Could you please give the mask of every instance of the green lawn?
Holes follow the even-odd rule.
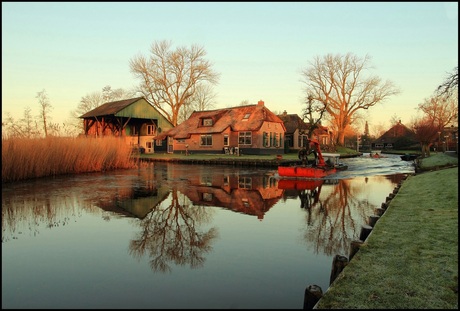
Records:
[[[458,165],[458,157],[437,153],[421,160],[420,166],[427,170],[431,167],[435,170],[407,177],[400,189],[374,227],[371,233],[359,250],[316,305],[315,309],[458,309],[458,167],[439,169],[447,166]]]

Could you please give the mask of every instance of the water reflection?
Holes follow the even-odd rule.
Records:
[[[138,224],[141,228],[136,237],[131,241],[129,246],[130,254],[137,258],[141,258],[145,253],[149,256],[151,269],[157,272],[171,272],[170,262],[181,266],[188,265],[192,268],[197,268],[203,266],[205,259],[205,254],[212,250],[211,243],[217,236],[217,229],[214,227],[206,231],[200,232],[198,224],[209,221],[209,210],[199,206],[192,206],[184,200],[181,201],[179,193],[176,189],[172,189],[169,204],[165,203],[159,203],[155,205],[147,216]]]
[[[121,171],[114,174],[95,174],[27,182],[4,188],[2,192],[2,243],[17,238],[18,233],[26,228],[34,235],[38,235],[41,227],[49,228],[67,225],[71,219],[77,219],[82,212],[95,213],[102,212],[103,219],[109,221],[111,217],[130,217],[138,219],[139,232],[130,244],[130,252],[135,258],[147,254],[151,259],[151,268],[156,271],[171,271],[167,262],[173,262],[180,265],[188,264],[192,267],[202,266],[205,260],[204,255],[212,249],[212,240],[218,236],[218,229],[214,227],[201,232],[198,225],[212,222],[212,210],[206,206],[220,207],[235,212],[257,217],[261,222],[267,212],[281,200],[296,200],[305,212],[305,231],[303,235],[307,245],[314,245],[315,252],[322,252],[328,255],[345,254],[350,240],[357,237],[362,224],[379,204],[371,204],[366,197],[360,197],[366,187],[349,179],[330,179],[302,180],[276,179],[272,171],[235,170],[231,168],[222,168],[218,173],[203,166],[192,166],[159,164],[147,169],[139,169],[134,176],[132,171]],[[404,178],[403,174],[377,177],[396,184]]]
[[[93,257],[104,257],[101,248],[127,249],[127,257],[142,263],[155,275],[170,275],[171,279],[161,279],[161,285],[165,282],[193,282],[197,276],[183,269],[198,270],[205,275],[217,275],[215,280],[210,278],[200,284],[201,292],[215,291],[224,286],[232,291],[242,305],[257,308],[284,307],[301,307],[303,296],[294,292],[295,287],[302,292],[306,285],[315,283],[327,289],[332,257],[338,254],[347,255],[350,242],[359,237],[361,226],[405,175],[399,174],[384,176],[360,176],[309,181],[298,181],[278,179],[274,170],[157,163],[140,169],[62,177],[2,185],[2,264],[5,271],[11,271],[7,281],[24,285],[30,273],[24,272],[23,280],[19,277],[26,266],[34,267],[38,263],[32,259],[42,253],[51,266],[68,266],[68,262],[60,263],[52,244],[64,244],[70,256],[77,256],[72,249],[87,249],[88,258],[72,261],[76,274],[90,278],[90,270],[85,262],[93,262]],[[163,293],[157,285],[156,307],[182,307],[169,300],[163,300]],[[228,307],[229,303],[218,304],[225,298],[216,294],[215,304],[204,305],[203,299],[187,307]],[[245,299],[240,291],[240,280],[249,275],[253,277],[244,281],[255,290]],[[22,300],[5,288],[6,306],[20,306]],[[106,293],[114,301],[101,307],[121,307],[117,294],[111,294],[111,284],[107,284]],[[283,292],[283,297],[266,298],[266,285],[256,290],[261,284],[269,285],[274,291]],[[26,289],[30,302],[38,306],[52,306],[38,303],[41,298],[34,296],[36,289]],[[154,278],[152,275],[141,282],[138,275],[136,281],[137,288],[148,288]],[[22,265],[16,267],[14,252],[30,253],[30,257],[21,257]],[[136,265],[126,263],[123,268],[128,274],[136,275]],[[65,292],[65,288],[56,275],[54,291]],[[93,300],[87,295],[87,305],[74,302],[74,306],[91,307],[90,301],[99,301],[96,294]],[[109,275],[116,275],[120,270],[105,264]],[[80,239],[82,235],[100,236],[97,241]],[[127,262],[122,254],[115,253],[120,257],[110,258],[116,262]],[[103,224],[116,223],[112,232]],[[235,286],[224,285],[222,275]],[[149,292],[138,301],[148,301]],[[182,277],[173,276],[175,271],[181,271]],[[47,238],[35,239],[44,233]],[[190,295],[199,295],[190,288]],[[43,297],[50,290],[40,292]],[[137,308],[136,303],[126,307]],[[48,279],[53,272],[45,274]]]
[[[381,202],[369,200],[367,184],[370,177],[364,177],[364,183],[360,183],[353,179],[326,179],[298,181],[294,180],[280,180],[279,186],[285,190],[284,198],[289,199],[298,199],[301,208],[305,209],[305,226],[303,237],[308,247],[313,247],[315,252],[333,256],[337,254],[348,256],[350,242],[359,236],[362,225],[366,223],[369,216],[373,214],[374,209],[381,206]],[[377,176],[372,178],[379,180],[380,185],[387,179],[392,184],[397,184],[406,177],[403,173],[389,176]]]

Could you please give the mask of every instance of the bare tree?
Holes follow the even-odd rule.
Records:
[[[40,135],[38,128],[37,122],[33,119],[32,111],[30,107],[26,107],[24,111],[23,119],[21,119],[21,123],[24,125],[24,129],[25,137],[29,138]]]
[[[381,122],[378,124],[374,124],[372,128],[373,136],[377,138],[381,136],[386,132],[387,128],[384,123],[385,122]]]
[[[325,115],[326,109],[325,104],[322,102],[314,100],[314,95],[309,94],[306,99],[306,105],[302,111],[302,117],[303,121],[307,123],[309,126],[306,131],[306,133],[307,137],[311,138],[313,133],[321,124],[324,113]]]
[[[393,126],[397,124],[398,124],[401,119],[395,112],[391,117],[390,120],[391,126]]]
[[[454,96],[456,92],[458,95],[458,66],[454,68],[453,73],[449,74],[446,79],[442,84],[437,87],[436,93],[440,96],[452,97],[453,96]]]
[[[110,85],[106,85],[108,86],[103,87],[101,91],[97,91],[89,93],[82,97],[76,109],[71,111],[69,120],[63,125],[62,130],[73,135],[83,130],[81,119],[79,117],[84,114],[100,106],[105,103],[120,100],[127,99],[136,95],[134,91],[127,91],[121,88],[113,90]]]
[[[116,89],[112,89],[110,85],[106,85],[102,90],[101,99],[102,99],[102,103],[104,103],[125,99],[127,99],[134,96],[136,92],[134,91],[127,91],[121,88]]]
[[[2,122],[2,138],[23,137],[24,137],[25,134],[23,129],[21,125],[17,122],[11,114],[10,112],[6,112],[5,114],[5,118]]]
[[[180,114],[178,118],[178,123],[182,122],[189,118],[189,117],[193,111],[200,111],[209,110],[213,108],[215,104],[215,99],[216,95],[213,91],[212,85],[207,84],[201,84],[196,87],[195,93],[189,103],[185,103],[182,108]]]
[[[430,157],[430,148],[436,139],[438,135],[439,127],[433,124],[432,120],[428,118],[424,118],[417,121],[414,126],[415,135],[420,143],[421,147],[422,157]]]
[[[435,96],[428,99],[425,99],[423,103],[418,105],[419,109],[424,113],[429,121],[435,126],[441,129],[448,125],[453,121],[458,120],[458,97],[446,96]]]
[[[49,103],[49,99],[46,93],[45,89],[44,89],[40,92],[38,92],[36,98],[38,99],[40,108],[39,119],[43,122],[43,126],[45,137],[49,136],[48,135],[48,128],[47,124],[48,120],[48,115],[52,108],[51,104]]]
[[[378,76],[364,77],[364,71],[369,69],[368,64],[370,57],[366,55],[364,59],[359,58],[349,52],[346,56],[328,54],[322,58],[316,57],[309,68],[302,70],[302,75],[306,93],[312,95],[313,99],[324,104],[327,112],[331,117],[333,123],[337,129],[337,143],[343,146],[346,127],[354,122],[356,112],[364,109],[368,109],[378,103],[382,102],[392,95],[398,94],[399,90],[393,86],[393,82],[388,81],[383,84],[381,80]]]
[[[146,57],[142,55],[136,56],[130,60],[130,67],[133,74],[142,81],[140,85],[139,90],[154,107],[163,113],[168,120],[175,126],[177,125],[179,113],[183,106],[190,102],[194,95],[198,86],[203,83],[207,82],[213,84],[217,84],[219,78],[219,74],[213,71],[211,63],[205,59],[206,52],[203,48],[193,44],[190,49],[185,47],[181,47],[171,50],[171,42],[167,41],[161,41],[152,43],[150,51],[150,57]]]
[[[215,94],[211,85],[209,84],[201,84],[196,87],[196,89],[195,93],[193,96],[191,100],[191,104],[194,110],[201,111],[208,110],[214,107],[215,103],[216,94]]]

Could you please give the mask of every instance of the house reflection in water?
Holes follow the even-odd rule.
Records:
[[[98,200],[96,205],[105,211],[107,211],[123,215],[127,217],[134,217],[140,219],[144,219],[152,210],[156,206],[168,198],[170,189],[166,187],[162,187],[152,186],[148,187],[142,186],[135,186],[133,187],[128,187],[119,189],[114,197],[108,200]]]
[[[282,198],[283,190],[277,187],[277,180],[271,175],[244,175],[225,173],[223,174],[212,174],[196,175],[190,178],[187,184],[183,183],[177,185],[177,190],[188,197],[192,201],[194,205],[222,207],[240,213],[256,216],[261,221],[266,213]]]
[[[98,192],[97,198],[92,198],[93,204],[105,211],[120,215],[127,217],[132,217],[140,219],[144,219],[152,210],[156,206],[168,198],[170,192],[170,188],[159,182],[161,179],[161,173],[158,177],[153,171],[145,170],[138,170],[138,175],[133,178],[129,178],[121,174],[113,180],[113,184],[102,191]]]

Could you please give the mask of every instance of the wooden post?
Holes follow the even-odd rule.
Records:
[[[361,234],[360,232],[360,237],[359,239],[363,241],[365,241],[367,237],[368,237],[372,230],[372,227],[368,225],[362,225]]]
[[[336,255],[334,258],[332,266],[332,269],[330,279],[330,286],[348,263],[348,258],[344,256],[340,255]]]
[[[349,260],[351,260],[358,251],[361,246],[363,243],[363,241],[361,240],[353,240],[350,245],[350,249]]]
[[[321,287],[317,285],[310,285],[305,289],[304,300],[304,304],[303,309],[308,310],[312,310],[317,303],[323,295],[323,293]]]
[[[385,210],[386,209],[381,208],[377,208],[376,207],[375,212],[377,216],[382,216],[384,214]]]
[[[374,227],[376,223],[380,217],[381,216],[376,215],[372,215],[370,216],[369,217],[368,224],[372,227]]]

